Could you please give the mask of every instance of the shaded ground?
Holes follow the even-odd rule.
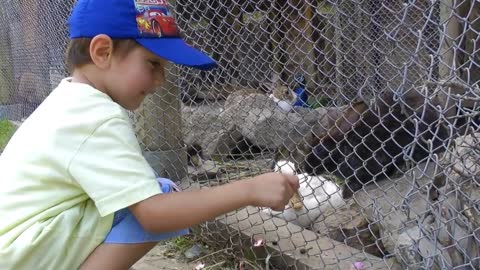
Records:
[[[179,258],[180,254],[172,252],[171,244],[167,243],[163,243],[158,245],[153,249],[140,261],[131,268],[133,270],[164,270],[187,269],[194,269],[195,265],[192,263],[182,262]]]
[[[136,264],[130,269],[135,270],[164,270],[185,269],[214,270],[232,270],[237,269],[248,270],[252,269],[261,270],[261,268],[234,255],[229,248],[216,248],[208,246],[205,240],[210,241],[197,234],[190,234],[190,235],[166,241],[160,243],[145,256]],[[192,255],[191,249],[199,248],[200,252],[191,258],[187,258],[186,254]],[[236,267],[241,265],[241,267]]]

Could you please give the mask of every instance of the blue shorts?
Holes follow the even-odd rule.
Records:
[[[142,226],[128,208],[125,208],[115,212],[111,231],[108,233],[104,242],[108,244],[131,244],[138,243],[157,242],[171,238],[184,235],[189,234],[189,229],[185,229],[173,232],[161,233],[150,233],[145,231]],[[181,191],[176,184],[169,180],[164,178],[157,178],[158,181],[163,193],[167,193],[177,191]]]

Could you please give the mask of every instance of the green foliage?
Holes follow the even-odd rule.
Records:
[[[6,146],[11,137],[14,133],[16,129],[14,125],[9,122],[11,121],[5,120],[1,120],[0,123],[0,150],[3,150],[5,146]]]
[[[312,109],[316,109],[321,107],[325,107],[329,105],[331,101],[331,99],[327,97],[321,96],[319,97],[312,97],[308,102],[311,106]]]
[[[175,238],[171,241],[171,242],[176,250],[182,252],[186,251],[188,249],[194,244],[196,240],[195,240],[194,236],[190,235],[185,235],[187,236],[183,236]]]

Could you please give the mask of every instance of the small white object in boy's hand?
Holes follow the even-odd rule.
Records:
[[[269,209],[264,209],[263,212],[271,216],[280,218],[297,225],[305,228],[311,226],[321,214],[329,209],[336,209],[345,205],[345,201],[341,197],[341,193],[339,187],[334,183],[321,176],[310,176],[306,174],[296,173],[295,172],[293,163],[290,163],[286,161],[280,161],[274,165],[276,165],[274,171],[289,174],[296,174],[300,179],[300,184],[299,193],[301,197],[302,208],[298,209],[291,207],[286,208],[284,211],[280,212]]]
[[[277,161],[275,165],[275,171],[284,174],[291,175],[295,175],[295,169],[293,164],[287,161]],[[303,199],[299,192],[297,190],[293,195],[293,196],[289,201],[289,206],[295,210],[299,210],[303,208],[304,207],[303,203]]]
[[[276,161],[274,171],[277,172],[284,174],[293,175],[295,175],[295,169],[293,163],[283,160],[279,160],[281,161]]]

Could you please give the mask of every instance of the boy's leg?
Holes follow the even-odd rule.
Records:
[[[143,257],[146,254],[158,243],[152,242],[150,243],[128,244],[103,244],[97,247],[89,256],[80,269],[83,270],[93,270],[102,269],[106,270],[113,269],[123,269],[127,270]]]
[[[132,266],[154,247],[159,241],[187,234],[190,233],[188,229],[165,233],[150,233],[146,232],[130,211],[126,208],[116,212],[114,217],[113,226],[111,230],[106,237],[105,241],[92,252],[83,264],[80,269],[90,269],[94,270],[99,269],[128,269]],[[157,178],[163,193],[167,193],[179,190],[178,186],[169,180],[162,178]]]

